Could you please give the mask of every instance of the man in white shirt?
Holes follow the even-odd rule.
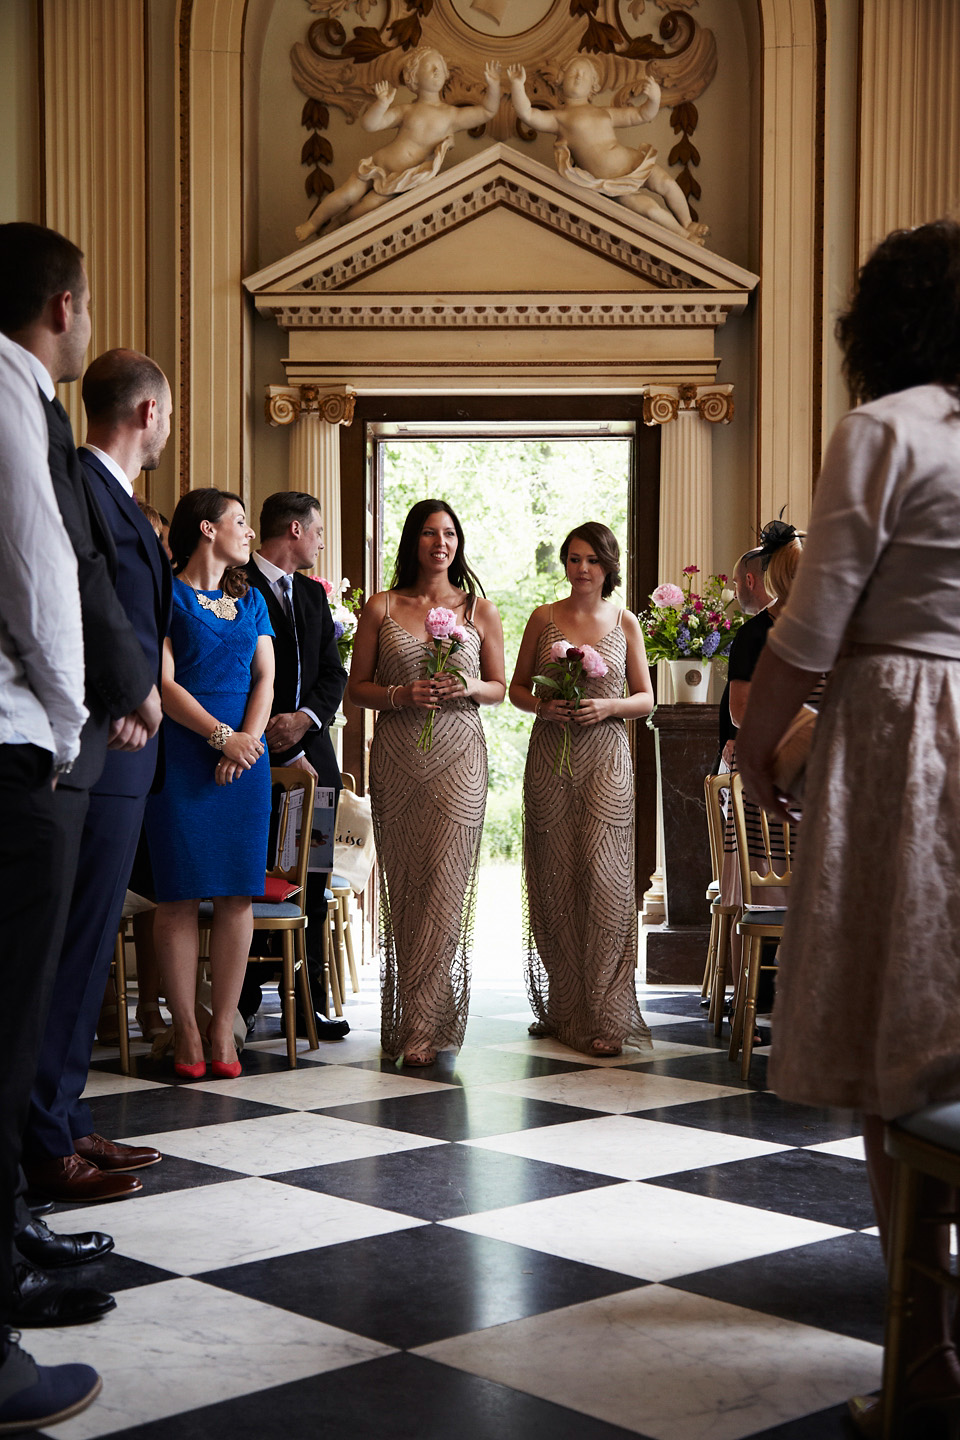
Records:
[[[102,1385],[95,1371],[86,1365],[39,1366],[14,1342],[7,1326],[14,1304],[13,1229],[21,1138],[56,958],[52,940],[58,886],[67,843],[63,816],[54,803],[53,787],[58,773],[66,773],[80,752],[80,732],[85,721],[83,644],[76,558],[55,499],[47,461],[48,432],[34,376],[19,349],[0,332],[0,643],[0,953],[6,1024],[0,1058],[0,1427],[43,1428],[65,1411],[75,1413],[93,1400]]]

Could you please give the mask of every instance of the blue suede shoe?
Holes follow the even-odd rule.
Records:
[[[0,1434],[45,1427],[73,1416],[88,1406],[100,1392],[103,1383],[95,1370],[84,1364],[67,1364],[55,1366],[40,1366],[17,1344],[18,1332],[4,1330],[0,1335]]]

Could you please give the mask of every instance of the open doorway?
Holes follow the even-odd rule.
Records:
[[[526,621],[537,606],[563,597],[568,590],[558,552],[563,539],[579,522],[599,519],[613,530],[625,555],[628,548],[632,435],[630,425],[540,427],[536,435],[464,435],[462,427],[417,434],[419,427],[383,426],[372,438],[376,448],[378,589],[389,586],[403,520],[413,503],[428,497],[446,500],[457,513],[465,533],[467,557],[503,621],[507,680],[511,675]],[[522,782],[531,718],[505,703],[481,710],[488,751],[489,789],[482,847],[474,948],[474,974],[480,983],[499,983],[522,974],[521,846],[522,830]],[[626,586],[613,603],[627,604]]]
[[[660,428],[643,423],[643,397],[639,394],[503,395],[450,395],[395,395],[358,397],[353,423],[340,429],[343,574],[372,594],[396,552],[384,544],[378,503],[385,444],[394,440],[527,442],[616,441],[629,449],[628,499],[623,573],[625,602],[636,610],[658,583],[660,464]],[[638,902],[648,887],[656,856],[656,765],[653,733],[643,724],[628,723],[636,780],[636,863]],[[344,768],[356,776],[360,790],[365,790],[373,722],[372,712],[358,710],[345,701]],[[481,528],[499,536],[511,507],[504,490],[511,484],[509,475],[495,485],[481,479],[490,502],[489,516]],[[579,475],[581,498],[567,526],[548,524],[549,539],[557,547],[569,528],[587,517],[603,518],[585,476]],[[490,594],[483,556],[484,536],[467,531],[468,552]],[[521,937],[520,920],[502,927]],[[524,599],[522,622],[535,606]],[[441,491],[457,509],[457,499],[443,486]],[[516,654],[507,654],[508,678]],[[491,806],[487,825],[495,823]]]

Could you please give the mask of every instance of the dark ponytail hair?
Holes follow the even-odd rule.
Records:
[[[417,581],[419,565],[418,558],[419,540],[426,522],[431,515],[440,512],[447,514],[453,523],[457,538],[457,549],[447,573],[450,582],[454,587],[465,591],[472,600],[477,592],[485,596],[485,592],[479,580],[466,561],[463,530],[459,520],[451,506],[444,500],[426,499],[415,504],[408,513],[403,526],[390,589],[411,588]]]
[[[602,598],[607,598],[622,582],[620,570],[620,552],[619,545],[612,531],[605,525],[599,522],[586,522],[570,532],[560,546],[560,561],[566,567],[571,544],[576,537],[582,539],[597,557],[604,570],[605,575],[602,591]]]
[[[180,575],[201,542],[202,536],[201,524],[206,521],[212,524],[219,523],[229,503],[234,501],[243,507],[243,500],[236,494],[209,487],[188,491],[177,505],[170,523],[168,543],[172,556],[172,567],[175,575]],[[243,567],[227,567],[220,583],[225,594],[237,599],[246,594],[249,586]]]

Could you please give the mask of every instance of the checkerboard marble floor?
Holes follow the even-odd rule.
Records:
[[[464,1049],[428,1071],[406,1072],[380,1058],[375,979],[368,965],[364,989],[346,1007],[353,1033],[286,1068],[275,997],[269,997],[236,1082],[177,1083],[135,1043],[136,1076],[123,1077],[113,1052],[97,1050],[88,1088],[97,1128],[110,1138],[159,1146],[165,1160],[142,1173],[143,1193],[118,1205],[62,1207],[49,1220],[56,1231],[108,1230],[116,1251],[73,1277],[114,1291],[119,1307],[93,1326],[29,1332],[24,1339],[39,1361],[86,1360],[104,1375],[103,1395],[89,1410],[48,1432],[65,1440],[108,1435],[140,1440],[245,1440],[322,1435],[327,1440],[652,1440],[828,1440],[849,1436],[843,1401],[880,1384],[883,1275],[855,1115],[787,1106],[764,1088],[765,1051],[757,1051],[750,1084],[743,1083],[705,1020],[697,992],[642,988],[641,1003],[656,1039],[654,1052],[597,1062],[526,1034],[530,1017],[520,983],[475,990]]]

